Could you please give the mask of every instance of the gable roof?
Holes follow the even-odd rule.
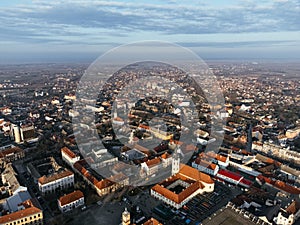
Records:
[[[82,198],[84,198],[84,194],[80,191],[79,190],[75,191],[71,193],[66,195],[59,198],[60,205],[63,206],[69,204]]]
[[[22,218],[27,217],[31,215],[36,215],[34,214],[40,213],[43,211],[39,209],[33,206],[34,207],[27,208],[23,210],[22,210],[0,217],[0,224],[3,224],[8,223],[13,221],[18,220]]]

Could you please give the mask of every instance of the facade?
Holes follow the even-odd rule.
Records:
[[[151,196],[156,198],[177,209],[181,208],[183,206],[188,202],[194,197],[199,194],[203,194],[205,192],[214,192],[214,182],[209,175],[202,173],[195,169],[186,165],[181,164],[180,167],[181,167],[178,173],[168,178],[164,181],[160,183],[155,185],[151,190]]]
[[[130,225],[131,223],[130,214],[127,209],[126,207],[124,211],[122,214],[122,225]]]
[[[51,193],[58,189],[63,189],[71,187],[74,185],[74,175],[71,171],[67,170],[64,170],[64,171],[57,173],[54,174],[47,177],[47,176],[40,177],[38,180],[38,186],[40,191],[44,194]]]
[[[120,173],[118,174],[106,179],[104,179],[98,182],[95,186],[96,191],[99,196],[103,196],[114,192],[119,189],[125,186],[129,185],[129,178],[122,173]]]
[[[61,149],[62,158],[69,166],[73,167],[73,166],[76,162],[80,160],[80,156],[77,156],[73,151],[72,152],[69,148],[65,147]]]
[[[0,225],[16,225],[14,224],[21,225],[29,225],[27,224],[36,225],[42,225],[43,223],[43,215],[42,210],[39,209],[33,206],[30,207],[7,215],[5,215],[0,217]]]
[[[0,155],[0,159],[3,159],[1,160],[7,162],[11,162],[24,158],[25,156],[25,151],[22,149],[18,147],[13,146],[10,148],[8,148],[1,150]]]
[[[298,218],[299,220],[300,216],[300,203],[295,201],[293,201],[285,210],[283,209],[279,212],[277,217],[274,218],[274,223],[278,225],[291,225],[295,223]]]
[[[121,172],[109,178],[104,179],[99,181],[96,177],[94,177],[88,169],[87,167],[88,165],[86,161],[82,160],[77,162],[74,165],[74,171],[78,173],[92,188],[94,188],[99,196],[103,196],[107,194],[112,193],[121,188],[129,184],[129,178],[122,173]]]
[[[201,160],[199,157],[192,163],[192,167],[195,168],[200,171],[208,174],[214,176],[218,173],[219,169],[219,166],[213,163],[211,163],[205,160]]]
[[[75,191],[67,195],[60,197],[58,201],[58,208],[59,208],[61,212],[65,212],[70,211],[74,209],[84,205],[85,203],[84,198],[84,194],[80,191]]]

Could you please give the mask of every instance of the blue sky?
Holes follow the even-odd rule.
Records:
[[[0,0],[0,63],[10,62],[67,61],[93,60],[102,53],[116,46],[136,41],[151,40],[171,41],[189,48],[205,59],[300,59],[300,0],[263,0],[259,1],[247,0],[231,0],[227,1],[215,0],[208,1],[200,0],[160,0],[146,1],[142,0],[126,1],[63,0]]]

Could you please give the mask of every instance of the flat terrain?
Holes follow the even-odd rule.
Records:
[[[216,213],[216,216],[212,216],[210,220],[209,218],[204,221],[203,220],[203,225],[242,225],[240,224],[247,225],[251,225],[256,224],[243,217],[243,215],[236,213],[234,210],[227,208],[220,212]]]

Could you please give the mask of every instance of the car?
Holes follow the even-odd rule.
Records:
[[[83,211],[87,209],[87,208],[88,207],[84,206],[80,209]]]

